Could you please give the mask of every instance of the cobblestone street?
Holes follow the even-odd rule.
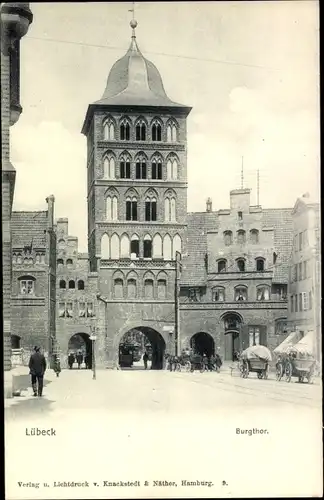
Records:
[[[253,374],[246,380],[228,372],[219,373],[174,373],[148,370],[98,371],[96,380],[92,380],[92,372],[84,370],[65,370],[58,379],[51,371],[47,372],[43,398],[33,398],[29,388],[27,395],[6,401],[6,455],[10,464],[17,464],[8,479],[9,498],[43,498],[42,489],[26,488],[22,491],[17,481],[37,481],[39,477],[51,485],[55,481],[98,481],[101,486],[104,480],[114,481],[129,478],[135,481],[175,480],[179,487],[168,492],[163,488],[148,491],[148,495],[182,497],[190,491],[180,485],[183,479],[212,481],[213,486],[191,491],[189,496],[215,497],[220,496],[238,496],[240,489],[253,496],[260,496],[262,482],[269,481],[269,466],[277,482],[269,483],[269,495],[308,493],[316,489],[319,479],[320,456],[316,466],[303,475],[303,465],[313,460],[315,447],[320,443],[321,387],[318,380],[313,385],[259,380]],[[88,498],[90,489],[74,488],[54,488],[47,490],[46,498]],[[141,497],[139,489],[107,489],[98,486],[91,492],[92,498],[107,498],[119,496]],[[56,436],[26,437],[26,428],[54,428]],[[31,460],[30,449],[44,457],[37,470]],[[258,471],[258,482],[248,481],[251,468]],[[274,457],[289,453],[284,466]],[[302,464],[294,460],[303,450]],[[222,481],[229,485],[225,491]]]

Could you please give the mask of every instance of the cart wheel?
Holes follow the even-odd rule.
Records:
[[[200,371],[201,373],[205,372],[205,365],[203,362],[202,365],[200,367]]]
[[[247,362],[246,363],[244,367],[244,371],[243,378],[247,378],[249,374],[249,366]]]
[[[311,384],[313,383],[314,373],[314,371],[312,370],[306,375],[307,381],[310,385]]]
[[[286,381],[289,382],[291,381],[292,373],[292,365],[289,361],[286,366],[285,372],[286,374]]]
[[[177,363],[175,369],[175,371],[179,371],[177,372],[181,371],[181,364],[179,363]]]
[[[187,372],[191,371],[191,364],[190,362],[186,362],[185,365],[185,371]]]
[[[283,373],[283,365],[280,363],[278,363],[276,367],[276,380],[279,381],[281,380]]]

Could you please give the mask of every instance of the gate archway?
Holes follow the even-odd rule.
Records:
[[[156,330],[150,327],[139,326],[127,331],[122,337],[119,343],[119,363],[121,367],[129,367],[133,366],[134,358],[136,359],[135,354],[134,356],[136,346],[136,354],[139,354],[140,360],[147,349],[151,362],[151,369],[155,370],[159,370],[163,369],[165,348],[166,350],[166,344],[161,334]],[[135,343],[130,340],[130,334],[133,332],[137,332],[141,334],[144,340],[140,344],[140,349],[138,346],[139,341]]]
[[[89,335],[83,332],[74,334],[70,337],[68,344],[68,354],[71,352],[75,353],[81,351],[85,361],[86,357],[88,362],[88,367],[91,368],[92,362],[92,343],[90,339]]]
[[[193,351],[198,354],[202,355],[206,354],[207,357],[214,356],[215,354],[215,343],[213,337],[209,334],[205,332],[199,332],[191,337],[190,342],[190,346]]]

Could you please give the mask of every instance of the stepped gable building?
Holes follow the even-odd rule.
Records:
[[[56,286],[56,237],[53,224],[54,208],[54,196],[47,197],[48,211],[21,211],[12,213],[12,279],[11,302],[11,344],[13,351],[13,361],[19,363],[28,361],[29,356],[35,345],[40,345],[44,350],[46,354],[50,356],[55,340]]]
[[[177,251],[186,252],[187,183],[187,139],[186,120],[191,108],[174,102],[166,95],[161,76],[156,67],[141,54],[135,36],[136,21],[131,21],[132,34],[130,47],[126,54],[114,64],[108,76],[107,85],[102,98],[88,107],[82,131],[87,136],[88,206],[88,242],[90,270],[98,273],[98,290],[106,304],[101,303],[98,328],[102,333],[97,340],[98,358],[107,366],[113,366],[117,356],[119,343],[124,335],[133,328],[144,332],[153,344],[153,367],[162,367],[163,352],[170,342],[170,335],[162,331],[166,321],[174,321],[175,255]],[[107,306],[109,320],[105,323],[104,311]]]
[[[56,335],[61,358],[62,367],[67,368],[67,357],[69,351],[76,351],[81,347],[87,354],[92,355],[90,336],[93,332],[96,325],[96,317],[97,301],[96,297],[97,289],[97,273],[89,273],[89,262],[87,253],[80,253],[78,250],[78,238],[69,235],[68,226],[68,219],[61,218],[56,221],[57,251],[57,270],[56,301],[57,305],[56,320]]]

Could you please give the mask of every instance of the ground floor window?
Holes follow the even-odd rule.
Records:
[[[249,327],[249,346],[259,345],[260,343],[260,331],[259,327]]]

